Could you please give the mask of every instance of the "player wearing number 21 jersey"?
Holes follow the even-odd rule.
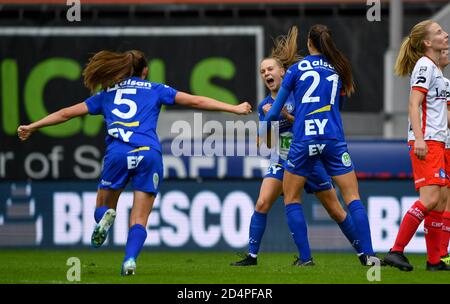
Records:
[[[294,115],[296,119],[293,126],[293,139],[291,145],[291,152],[288,157],[287,164],[287,170],[302,176],[308,176],[317,160],[321,159],[328,173],[332,176],[344,174],[353,170],[353,166],[346,145],[339,109],[341,82],[338,75],[324,55],[313,55],[306,57],[301,61],[289,68],[281,86],[288,91],[293,91],[294,97],[297,102]]]
[[[373,251],[367,214],[360,200],[357,180],[345,140],[342,122],[340,114],[340,93],[350,96],[354,90],[352,71],[350,62],[334,43],[331,30],[326,25],[316,24],[309,29],[307,45],[310,55],[290,67],[285,76],[275,102],[266,117],[266,121],[273,121],[279,114],[289,94],[293,93],[295,102],[295,121],[293,127],[293,137],[286,163],[283,184],[284,199],[286,207],[289,227],[301,255],[308,255],[309,247],[301,200],[301,191],[317,164],[321,163],[325,169],[340,189],[344,200],[356,224],[363,251],[370,261],[366,265],[376,264],[380,262]]]

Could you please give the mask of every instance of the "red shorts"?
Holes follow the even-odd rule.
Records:
[[[446,167],[445,158],[445,146],[443,142],[431,141],[426,141],[428,148],[428,152],[424,160],[419,160],[417,156],[414,153],[414,141],[408,142],[410,157],[411,158],[413,174],[416,192],[423,186],[433,185],[446,186],[447,182],[445,171]]]
[[[450,149],[445,149],[445,167],[447,183],[447,187],[450,188]]]

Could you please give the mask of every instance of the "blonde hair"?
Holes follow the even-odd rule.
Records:
[[[272,49],[270,57],[264,59],[274,59],[282,68],[287,69],[293,64],[303,58],[298,54],[297,45],[298,30],[297,26],[292,26],[289,31],[287,35],[282,35],[277,37],[274,42],[274,46]]]
[[[120,53],[103,50],[95,54],[90,59],[83,72],[84,82],[85,86],[93,93],[100,86],[103,90],[131,76],[136,76],[140,77],[144,69],[147,65],[147,61],[143,53],[137,50],[132,50]]]
[[[408,37],[405,38],[402,43],[396,60],[395,69],[395,74],[399,76],[406,76],[411,74],[417,61],[423,56],[425,52],[424,41],[428,34],[430,25],[435,22],[432,20],[424,20],[413,27]]]

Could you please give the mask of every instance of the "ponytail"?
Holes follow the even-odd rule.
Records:
[[[93,93],[97,90],[99,86],[103,90],[123,80],[132,76],[140,77],[144,68],[147,66],[147,60],[142,52],[135,50],[127,51],[122,53],[118,53],[104,50],[97,53],[92,57],[90,59],[83,72],[84,82],[85,86]]]
[[[272,58],[276,60],[278,64],[286,70],[293,64],[301,59],[301,56],[297,52],[297,44],[298,30],[297,26],[292,26],[286,36],[278,36],[274,42],[274,46],[272,49],[270,58]]]
[[[426,20],[417,24],[413,27],[409,36],[404,39],[399,50],[395,65],[395,74],[399,76],[406,76],[411,74],[417,61],[424,55],[425,51],[423,41],[428,34],[428,28],[434,21],[430,20]]]
[[[329,62],[334,68],[342,80],[342,84],[345,92],[348,97],[355,91],[351,63],[345,56],[336,46],[331,36],[331,31],[324,25],[317,24],[311,27],[308,36],[315,48],[326,57]]]

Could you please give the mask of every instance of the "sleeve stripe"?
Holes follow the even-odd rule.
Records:
[[[425,94],[428,93],[428,89],[422,88],[423,87],[414,86],[413,85],[412,90],[415,90],[425,93]]]

